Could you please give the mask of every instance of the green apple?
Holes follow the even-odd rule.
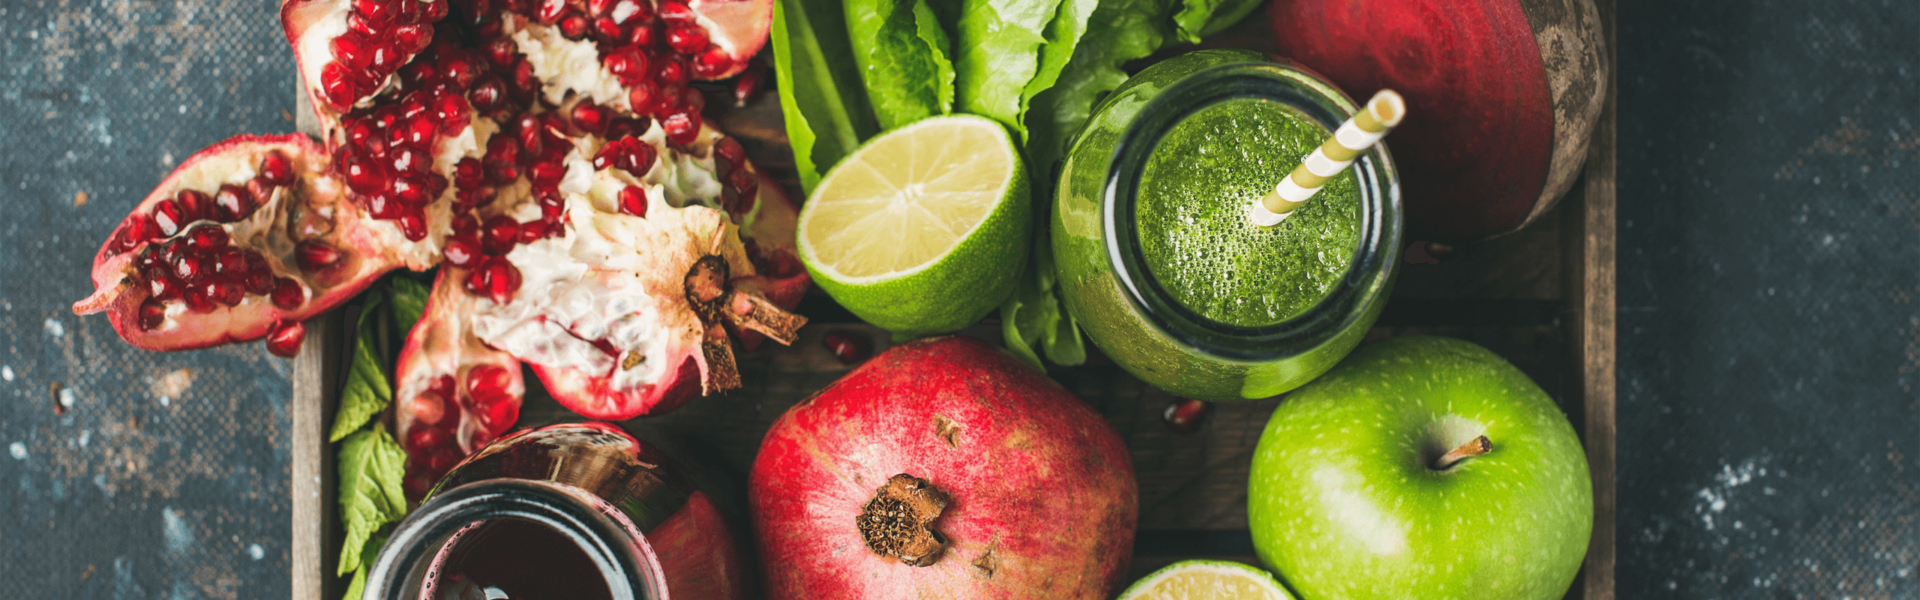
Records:
[[[1440,337],[1407,337],[1364,346],[1324,376],[1290,394],[1275,411],[1255,448],[1248,491],[1249,521],[1258,554],[1302,600],[1410,598],[1551,599],[1564,597],[1585,555],[1593,522],[1592,488],[1582,446],[1566,417],[1546,394],[1517,369],[1488,350],[1468,342]]]

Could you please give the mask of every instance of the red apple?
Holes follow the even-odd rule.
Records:
[[[1408,100],[1408,117],[1386,140],[1399,164],[1411,238],[1455,242],[1497,236],[1518,229],[1547,212],[1579,176],[1593,129],[1605,98],[1608,67],[1599,17],[1592,0],[1274,0],[1268,8],[1279,52],[1323,74],[1353,96],[1365,97],[1382,88],[1394,88]]]

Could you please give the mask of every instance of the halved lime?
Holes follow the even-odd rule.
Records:
[[[842,160],[823,177],[801,211],[797,225],[799,255],[815,282],[854,314],[875,325],[907,336],[949,332],[973,324],[1002,303],[1014,290],[1026,260],[1032,225],[1029,184],[1016,144],[1001,124],[979,116],[953,115],[925,119],[874,137]]]
[[[1292,596],[1266,571],[1238,562],[1212,560],[1187,560],[1174,563],[1155,572],[1129,586],[1120,596],[1119,600],[1165,600],[1205,598],[1215,600],[1292,600]]]

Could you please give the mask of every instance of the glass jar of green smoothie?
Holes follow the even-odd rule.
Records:
[[[1061,174],[1052,215],[1052,245],[1065,306],[1099,348],[1130,373],[1172,394],[1210,401],[1263,398],[1293,390],[1328,370],[1358,344],[1389,298],[1402,236],[1399,178],[1385,147],[1375,145],[1278,226],[1260,227],[1247,216],[1252,207],[1358,109],[1358,105],[1322,77],[1288,61],[1249,51],[1201,50],[1165,60],[1132,77],[1099,104],[1070,149]]]

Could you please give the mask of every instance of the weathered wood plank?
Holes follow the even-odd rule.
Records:
[[[1618,68],[1616,45],[1617,20],[1614,0],[1597,0],[1608,62],[1607,99],[1592,137],[1578,207],[1562,215],[1567,234],[1563,239],[1569,248],[1566,274],[1573,319],[1571,335],[1577,385],[1584,402],[1582,416],[1584,439],[1593,480],[1595,523],[1583,571],[1585,600],[1612,600],[1615,596],[1616,526],[1615,442],[1616,436],[1615,322],[1616,183]]]

